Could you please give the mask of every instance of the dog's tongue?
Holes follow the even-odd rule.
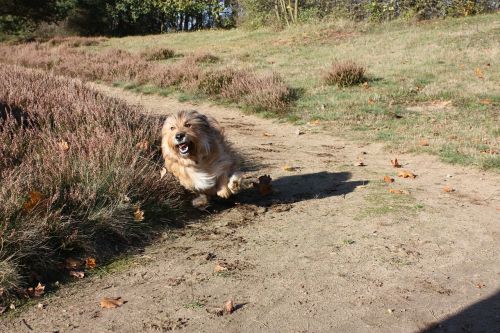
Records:
[[[188,149],[188,144],[181,144],[180,143],[179,148],[181,152],[186,152]]]

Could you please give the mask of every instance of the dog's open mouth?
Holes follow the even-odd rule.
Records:
[[[177,146],[181,155],[187,155],[189,154],[189,150],[190,146],[189,143],[180,143],[182,144],[178,144]]]

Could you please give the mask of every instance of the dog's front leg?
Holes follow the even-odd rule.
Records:
[[[217,181],[217,196],[226,199],[230,197],[232,193],[228,186],[228,179],[227,175],[222,175]]]

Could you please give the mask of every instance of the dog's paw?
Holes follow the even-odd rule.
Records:
[[[202,194],[196,198],[192,200],[192,205],[196,208],[202,210],[206,208],[207,208],[209,202],[208,199],[207,195]]]
[[[234,194],[235,194],[241,191],[242,189],[242,176],[240,172],[233,174],[230,178],[228,183],[228,187],[231,193]]]
[[[217,196],[218,196],[225,199],[229,198],[232,194],[231,190],[227,187],[225,187],[217,191]]]

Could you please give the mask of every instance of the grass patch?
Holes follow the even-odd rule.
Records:
[[[117,100],[106,97],[84,86],[81,82],[15,66],[4,65],[0,69],[0,142],[0,235],[2,245],[0,249],[0,302],[12,290],[47,282],[60,275],[65,258],[88,255],[97,257],[99,262],[132,244],[143,244],[151,238],[155,227],[176,219],[182,203],[177,199],[184,193],[171,176],[159,180],[159,174],[162,164],[158,138],[162,120],[145,116],[141,109],[129,106]],[[146,219],[138,221],[133,215],[138,208],[144,211]]]
[[[266,116],[278,116],[299,123],[320,119],[325,128],[337,134],[357,140],[385,142],[392,149],[408,152],[423,152],[442,156],[444,161],[498,170],[499,137],[500,77],[499,46],[496,42],[499,31],[498,13],[468,17],[426,21],[424,25],[401,20],[378,24],[326,21],[320,25],[306,24],[277,31],[263,28],[251,31],[242,29],[200,31],[189,33],[188,39],[184,33],[114,38],[77,49],[62,45],[53,47],[44,43],[32,43],[27,46],[0,46],[0,58],[4,61],[50,70],[66,75],[107,82],[115,80],[159,87],[158,91],[148,88],[147,93],[161,93],[165,88],[182,93],[181,98],[209,98],[221,103],[230,103]],[[336,59],[353,59],[369,69],[369,74],[363,81],[367,84],[350,86],[326,84],[324,80],[325,66]],[[138,55],[147,49],[168,48],[183,56],[156,63],[146,61]],[[452,158],[446,151],[451,143],[467,158]],[[431,144],[424,148],[416,144],[423,138]],[[483,151],[493,152],[489,157]]]
[[[389,193],[388,188],[384,182],[376,183],[374,182],[370,192],[365,197],[366,204],[363,209],[359,211],[355,218],[357,220],[373,219],[389,215],[399,215],[410,216],[415,214],[420,210],[424,208],[422,204],[416,203],[414,198],[410,195],[400,195]]]

